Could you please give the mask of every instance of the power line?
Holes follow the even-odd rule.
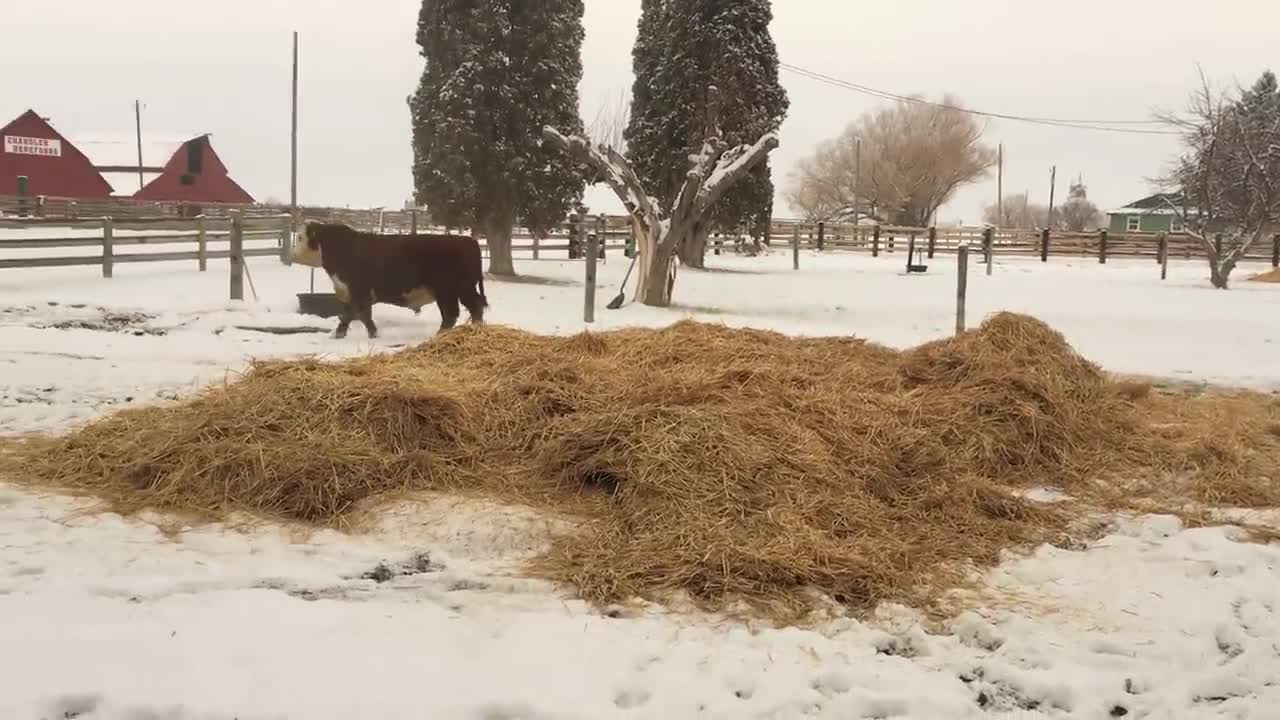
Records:
[[[786,63],[779,63],[781,68],[801,76],[870,96],[957,111],[975,116],[1021,122],[1046,126],[1115,133],[1173,136],[1182,134],[1178,131],[1120,127],[1114,125],[1171,125],[1168,121],[1154,120],[1081,120],[1024,116],[982,111],[943,103],[934,102],[877,89],[844,80]]]

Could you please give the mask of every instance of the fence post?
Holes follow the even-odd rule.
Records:
[[[629,216],[629,220],[628,225],[629,229],[624,252],[624,256],[630,259],[635,256],[635,252],[637,237],[637,222],[634,216]]]
[[[1163,234],[1160,236],[1161,260],[1161,280],[1167,279],[1169,255],[1168,240],[1168,236]]]
[[[37,218],[41,218],[45,216],[45,208],[47,196],[43,195],[36,196],[35,215]]]
[[[585,209],[580,206],[570,217],[570,230],[568,246],[568,259],[576,259],[580,257],[582,253],[582,244],[584,237]]]
[[[207,270],[207,238],[206,217],[202,214],[196,217],[197,229],[197,241],[198,245],[197,250],[198,269],[201,273]]]
[[[991,276],[993,272],[994,238],[994,227],[986,227],[983,233],[983,241],[984,262],[986,266],[986,275]]]
[[[282,263],[287,266],[291,266],[292,258],[291,254],[292,244],[291,232],[292,226],[291,219],[286,217],[281,219],[280,242],[280,259]]]
[[[718,232],[714,234],[713,247],[713,254],[720,257],[723,243],[722,234]]]
[[[78,202],[73,200],[68,203],[68,217],[71,219],[78,219]]]
[[[1049,253],[1050,233],[1050,229],[1046,227],[1041,232],[1041,262],[1047,262]]]
[[[412,208],[410,212],[410,234],[416,235],[418,231],[418,211],[416,208]]]
[[[230,300],[244,300],[243,285],[243,219],[241,211],[237,210],[231,212],[229,241],[230,247],[229,255],[230,267]]]
[[[584,323],[594,323],[597,267],[597,253],[600,243],[597,234],[593,232],[587,236],[585,282],[584,311]]]
[[[113,277],[113,266],[114,262],[113,243],[114,235],[113,224],[113,220],[110,216],[103,218],[103,246],[102,273],[103,277],[109,279]]]
[[[968,244],[961,244],[958,249],[958,269],[956,307],[956,334],[962,334],[965,329],[965,317],[968,270]]]
[[[932,226],[928,230],[928,236],[927,255],[928,259],[933,259],[935,252],[937,236],[937,232],[936,227]]]
[[[608,222],[606,213],[600,213],[597,217],[597,246],[598,258],[607,262],[606,251]]]
[[[17,182],[18,204],[18,213],[20,217],[28,217],[29,190],[29,176],[23,175],[17,175]]]
[[[1272,262],[1273,267],[1280,267],[1280,233],[1276,233],[1273,237]]]
[[[800,228],[798,223],[793,228],[792,246],[793,266],[793,270],[798,270],[800,266],[799,261],[800,235]]]
[[[874,225],[872,232],[872,257],[879,257],[880,237],[880,225]]]
[[[1099,240],[1099,260],[1100,264],[1106,264],[1107,260],[1108,245],[1109,235],[1108,230],[1104,229],[1100,231]]]
[[[817,251],[824,251],[825,241],[825,222],[819,221],[817,228]]]
[[[911,273],[911,268],[913,264],[916,237],[916,233],[913,232],[909,234],[906,265],[906,271],[908,275]]]

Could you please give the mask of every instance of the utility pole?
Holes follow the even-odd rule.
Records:
[[[136,148],[137,152],[138,171],[139,191],[144,187],[143,163],[142,142],[140,116],[140,101],[135,99]]]
[[[859,210],[861,199],[860,187],[861,159],[862,140],[860,137],[856,139],[855,152],[855,169],[854,192],[854,223],[856,228],[859,220]]]
[[[293,35],[292,66],[292,91],[291,114],[291,187],[290,200],[291,212],[296,214],[297,206],[297,133],[298,111],[298,33],[294,30]]]
[[[1052,228],[1053,224],[1052,218],[1053,216],[1055,191],[1056,187],[1056,165],[1051,168],[1051,172],[1048,216],[1046,223],[1047,227]]]
[[[1003,145],[1001,142],[998,147],[998,156],[997,203],[997,227],[1002,226],[1004,221],[1003,208]]]

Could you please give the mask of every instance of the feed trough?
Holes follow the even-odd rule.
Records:
[[[327,318],[338,316],[342,310],[343,306],[334,293],[298,293],[299,313]]]
[[[924,251],[916,247],[915,238],[914,234],[909,237],[906,270],[907,274],[918,273],[925,273],[928,269],[928,265],[923,263],[924,257]]]

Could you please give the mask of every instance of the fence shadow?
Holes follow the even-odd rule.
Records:
[[[579,281],[544,276],[523,274],[512,276],[505,276],[493,275],[486,272],[484,279],[499,283],[508,284],[554,287],[572,287],[582,285]]]
[[[702,268],[693,268],[682,265],[679,272],[733,275],[744,275],[755,276],[773,274],[770,270],[722,267],[710,266]]]

